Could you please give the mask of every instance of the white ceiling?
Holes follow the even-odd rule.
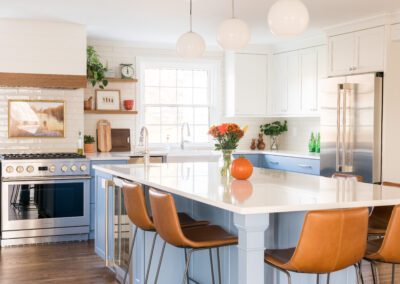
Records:
[[[0,0],[0,18],[28,18],[74,22],[87,25],[89,37],[96,38],[123,40],[144,43],[152,43],[173,44],[180,35],[188,30],[188,19],[189,0]],[[400,10],[400,0],[303,0],[310,12],[310,26],[306,33],[310,35],[320,32],[322,28],[357,19]],[[230,6],[231,0],[193,0],[193,29],[205,37],[208,45],[216,45],[215,34],[219,23],[230,16]],[[248,22],[252,31],[252,44],[270,44],[280,40],[273,37],[267,27],[267,13],[269,6],[276,0],[236,0],[236,15]]]

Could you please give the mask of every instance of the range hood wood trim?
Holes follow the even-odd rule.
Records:
[[[86,88],[87,84],[86,76],[82,75],[67,75],[45,74],[38,74],[16,73],[8,73],[0,72],[0,87],[23,87],[46,88],[75,89]]]

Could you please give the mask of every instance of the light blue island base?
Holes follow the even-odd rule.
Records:
[[[199,220],[206,220],[223,227],[228,231],[239,236],[242,241],[239,245],[221,249],[221,263],[223,283],[235,284],[250,283],[287,283],[287,279],[284,274],[264,264],[262,260],[264,248],[286,248],[296,246],[300,234],[305,212],[241,215],[175,195],[175,200],[178,211],[187,213]],[[108,233],[108,251],[109,268],[116,269],[119,279],[123,279],[123,271],[118,268],[118,258],[115,252],[115,234],[112,211],[114,211],[112,198],[109,198],[109,219],[108,229],[106,233],[105,218],[105,188],[108,180],[113,180],[111,175],[96,171],[96,227],[95,248],[98,255],[105,259],[105,237]],[[184,250],[167,245],[165,252],[158,283],[164,284],[181,283],[184,269]],[[145,273],[150,253],[150,248],[154,233],[145,233],[139,229],[134,252],[134,258],[132,262],[130,275],[135,275],[129,283],[144,283]],[[190,269],[190,276],[200,283],[212,283],[208,250],[193,253]],[[352,284],[356,283],[354,268],[348,269],[331,274],[331,283],[343,284],[347,283]],[[159,237],[157,240],[149,282],[154,284],[154,278],[162,246],[162,241]],[[315,283],[316,275],[292,273],[293,283]],[[216,253],[214,250],[214,271],[217,280],[217,260]],[[108,187],[109,197],[115,196],[111,193],[116,188]],[[239,275],[239,267],[247,265],[246,269],[240,269],[246,272]],[[264,271],[264,279],[259,279],[260,275],[258,271]],[[130,232],[134,232],[134,225],[129,225]],[[325,275],[320,280],[325,281]],[[224,195],[224,191],[217,193]],[[129,233],[132,239],[133,233]]]

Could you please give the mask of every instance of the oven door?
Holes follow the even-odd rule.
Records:
[[[2,212],[1,225],[2,231],[10,231],[36,229],[54,228],[84,226],[89,226],[89,214],[90,182],[90,176],[79,177],[41,178],[33,180],[24,180],[2,181],[1,198]]]

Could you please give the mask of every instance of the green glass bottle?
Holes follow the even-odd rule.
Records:
[[[313,132],[311,132],[311,135],[308,146],[309,150],[309,152],[315,152],[316,148],[316,143],[315,136]]]
[[[320,132],[318,132],[316,142],[316,147],[315,151],[316,153],[320,153]]]

